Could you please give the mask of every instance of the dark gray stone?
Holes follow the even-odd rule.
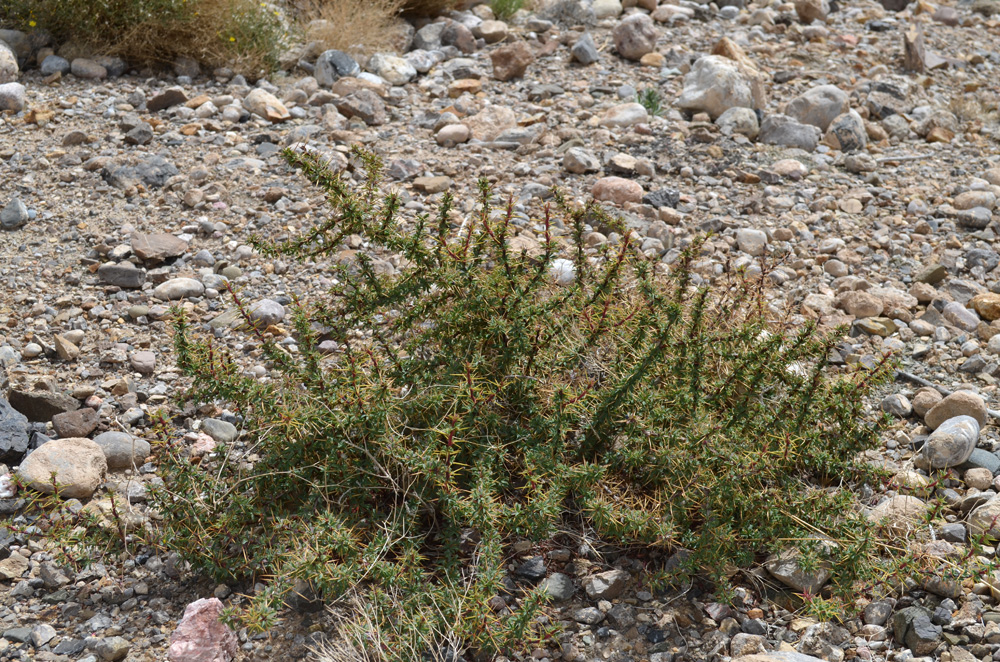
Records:
[[[21,200],[15,197],[0,211],[0,225],[6,230],[15,230],[25,225],[30,219],[29,211]]]
[[[966,265],[969,269],[979,266],[987,272],[991,271],[1000,264],[1000,254],[992,250],[979,248],[970,250],[966,254]]]
[[[980,448],[975,448],[967,461],[957,468],[963,472],[972,468],[985,468],[989,470],[996,476],[1000,471],[1000,458],[995,454]]]
[[[964,524],[958,523],[946,523],[939,527],[938,532],[939,537],[946,541],[956,543],[965,543],[967,538],[967,530]]]
[[[17,389],[11,389],[9,396],[9,403],[16,410],[24,415],[30,422],[49,422],[56,414],[77,410],[80,405],[79,401],[67,394],[50,391],[25,391]]]
[[[546,576],[547,570],[543,557],[537,556],[529,559],[517,566],[515,573],[519,576],[533,582],[538,582]]]
[[[938,646],[942,632],[942,628],[931,621],[932,615],[925,607],[912,606],[899,611],[891,617],[895,641],[909,648],[916,656],[930,655]]]
[[[64,75],[69,73],[70,69],[70,63],[66,59],[56,55],[48,55],[43,61],[40,66],[40,70],[43,75],[47,76],[58,73]]]
[[[15,410],[7,400],[0,398],[0,460],[7,462],[19,460],[27,450],[29,441],[28,431],[29,427],[27,418],[21,413]]]
[[[678,191],[669,189],[661,189],[645,194],[642,199],[642,202],[657,208],[664,207],[676,208],[679,201],[680,194]]]
[[[317,81],[322,87],[330,87],[338,79],[345,76],[357,76],[361,70],[359,65],[350,55],[338,50],[332,49],[324,52],[317,59],[315,66],[314,74]]]
[[[146,271],[130,262],[114,263],[110,262],[101,265],[98,270],[98,277],[101,282],[122,288],[129,289],[141,288],[146,279]]]
[[[579,37],[571,49],[571,55],[573,60],[584,65],[588,65],[600,60],[600,54],[590,33],[586,32]]]

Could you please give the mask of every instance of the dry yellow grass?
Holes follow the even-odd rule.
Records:
[[[327,49],[335,49],[354,54],[368,54],[389,47],[398,33],[398,17],[404,5],[404,0],[298,0],[297,5],[299,22],[308,41],[318,41]]]

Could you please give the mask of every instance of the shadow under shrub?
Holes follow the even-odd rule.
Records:
[[[398,276],[384,276],[364,253],[336,268],[336,283],[324,299],[294,306],[295,353],[264,332],[251,332],[278,377],[266,383],[250,377],[177,312],[175,343],[180,367],[196,378],[191,399],[228,403],[245,417],[250,439],[219,448],[216,459],[195,467],[180,447],[169,451],[162,464],[170,491],[159,496],[168,544],[218,580],[271,579],[245,616],[266,627],[295,579],[306,580],[329,600],[364,593],[367,623],[380,632],[383,659],[399,660],[442,633],[481,653],[500,650],[529,641],[541,597],[536,590],[500,614],[486,604],[501,587],[508,542],[520,538],[539,541],[582,526],[606,541],[688,551],[685,570],[723,579],[727,569],[752,565],[762,553],[802,543],[804,565],[830,554],[834,586],[845,589],[876,570],[869,524],[860,517],[851,487],[875,476],[858,456],[877,441],[878,421],[867,415],[863,397],[891,373],[890,361],[833,378],[825,377],[824,362],[834,338],[817,337],[810,325],[788,334],[765,321],[762,282],[738,277],[714,290],[692,288],[686,264],[698,253],[695,244],[667,277],[641,255],[628,236],[594,256],[583,245],[588,226],[617,227],[596,205],[573,209],[556,195],[560,220],[541,220],[546,239],[532,256],[512,248],[511,208],[495,210],[489,185],[481,181],[479,205],[460,229],[450,226],[452,200],[446,196],[437,215],[407,227],[399,219],[400,198],[379,191],[379,161],[357,150],[366,178],[356,191],[313,155],[286,150],[285,159],[327,193],[333,216],[293,242],[257,247],[267,254],[312,259],[336,252],[353,233],[402,258]],[[818,534],[837,540],[837,547],[811,544]]]

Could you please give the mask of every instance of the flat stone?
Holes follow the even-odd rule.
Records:
[[[188,241],[168,233],[134,233],[131,238],[131,246],[132,252],[144,261],[155,263],[182,256],[188,247]]]
[[[69,395],[50,391],[27,391],[14,388],[9,392],[9,403],[16,410],[24,415],[30,422],[49,422],[56,414],[77,410],[80,406],[80,402]]]
[[[620,596],[624,590],[627,583],[631,578],[628,572],[620,569],[615,569],[586,577],[583,581],[583,586],[590,600],[612,600]]]
[[[89,407],[84,407],[74,411],[61,413],[52,417],[53,428],[60,437],[86,437],[97,428],[100,419],[97,411]]]
[[[109,262],[101,265],[98,269],[98,277],[101,282],[119,287],[125,289],[134,289],[141,288],[146,279],[146,271],[129,262],[113,263],[115,262]]]
[[[153,291],[153,296],[158,299],[172,301],[192,297],[199,297],[203,295],[205,290],[204,285],[200,282],[191,278],[181,277],[169,280],[156,287]]]

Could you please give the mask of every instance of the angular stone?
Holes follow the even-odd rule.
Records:
[[[117,263],[109,262],[101,265],[98,269],[98,278],[103,283],[114,285],[121,288],[128,289],[132,289],[141,288],[145,281],[146,277],[146,270],[136,267],[132,262],[125,262]]]
[[[609,571],[588,576],[583,581],[583,586],[590,600],[613,600],[621,595],[631,577],[628,572],[619,569]]]
[[[18,476],[30,487],[47,495],[55,492],[52,475],[55,474],[55,480],[59,485],[59,495],[68,498],[89,498],[105,478],[108,467],[103,450],[93,441],[83,438],[54,439],[41,446],[28,455],[18,468]]]
[[[372,56],[369,61],[368,69],[392,85],[404,85],[417,76],[417,71],[406,59],[393,55],[380,53]]]
[[[57,434],[62,438],[86,437],[98,426],[100,418],[97,411],[89,407],[84,407],[71,412],[63,412],[52,417],[52,424]]]
[[[927,609],[916,606],[912,606],[901,610],[894,614],[892,620],[892,627],[895,640],[902,643],[918,656],[928,655],[936,649],[941,637],[942,629],[931,621],[931,614]]]
[[[28,419],[21,413],[14,409],[6,399],[0,398],[0,461],[11,462],[19,460],[26,451],[29,443],[28,428]]]
[[[131,250],[142,260],[155,263],[180,256],[188,249],[188,242],[172,234],[166,233],[134,233],[131,238]]]
[[[243,104],[246,110],[267,120],[273,123],[284,122],[292,117],[286,107],[272,94],[261,88],[254,88],[243,100]]]
[[[925,52],[922,31],[917,26],[911,26],[903,32],[904,59],[903,66],[906,70],[919,73],[923,73],[926,66]]]
[[[379,95],[368,89],[360,89],[345,97],[336,103],[337,110],[347,118],[358,117],[368,125],[373,126],[385,124],[388,120],[385,105]]]
[[[183,104],[187,102],[188,98],[183,88],[177,87],[170,87],[155,95],[146,102],[146,107],[149,112],[157,112],[174,106]]]
[[[849,98],[847,93],[833,85],[822,85],[810,89],[789,102],[784,109],[784,114],[803,124],[808,124],[816,127],[825,132],[835,118],[849,110]]]
[[[714,120],[730,108],[735,107],[754,108],[754,101],[750,78],[742,73],[736,63],[722,56],[710,55],[698,59],[684,79],[683,91],[677,101],[677,107],[690,112],[707,112]]]
[[[493,77],[500,81],[506,81],[516,78],[523,77],[527,69],[535,60],[535,54],[525,41],[517,41],[501,47],[493,51],[490,56],[493,67]]]
[[[30,218],[27,208],[19,198],[15,197],[6,205],[0,214],[0,225],[6,230],[14,230],[26,225]]]
[[[0,580],[20,579],[28,569],[29,565],[28,559],[19,554],[12,554],[7,558],[0,561]]]
[[[871,510],[867,517],[876,524],[886,518],[889,528],[899,534],[904,534],[912,531],[916,526],[920,525],[927,510],[927,505],[918,498],[907,495],[897,495],[884,501]]]
[[[799,551],[790,547],[779,554],[773,555],[765,561],[764,566],[770,574],[787,586],[800,593],[807,592],[815,595],[831,576],[831,571],[829,563],[825,561],[819,563],[815,569],[808,571],[803,570],[798,561]]]
[[[49,422],[56,414],[77,410],[80,406],[80,402],[69,395],[50,391],[27,391],[14,388],[9,392],[9,403],[16,410],[25,416],[32,422]]]
[[[815,150],[822,135],[821,130],[811,124],[803,124],[786,115],[777,114],[767,116],[761,124],[758,140],[762,143],[802,149],[810,152]]]
[[[517,126],[517,116],[512,108],[500,105],[489,105],[476,114],[466,118],[462,121],[470,130],[472,139],[486,142],[493,141],[504,131]]]
[[[340,77],[355,77],[361,72],[359,64],[349,55],[341,51],[332,49],[324,52],[318,57],[315,64],[314,75],[318,84],[322,87],[331,87]]]
[[[574,61],[584,65],[589,65],[600,60],[600,54],[596,47],[592,36],[588,32],[584,32],[576,41],[571,49],[571,55]]]
[[[195,660],[210,662],[231,662],[236,656],[238,645],[238,639],[235,632],[221,622],[220,617],[223,610],[223,603],[216,598],[198,600],[186,606],[183,617],[171,636],[167,657],[168,662],[191,662]]]

